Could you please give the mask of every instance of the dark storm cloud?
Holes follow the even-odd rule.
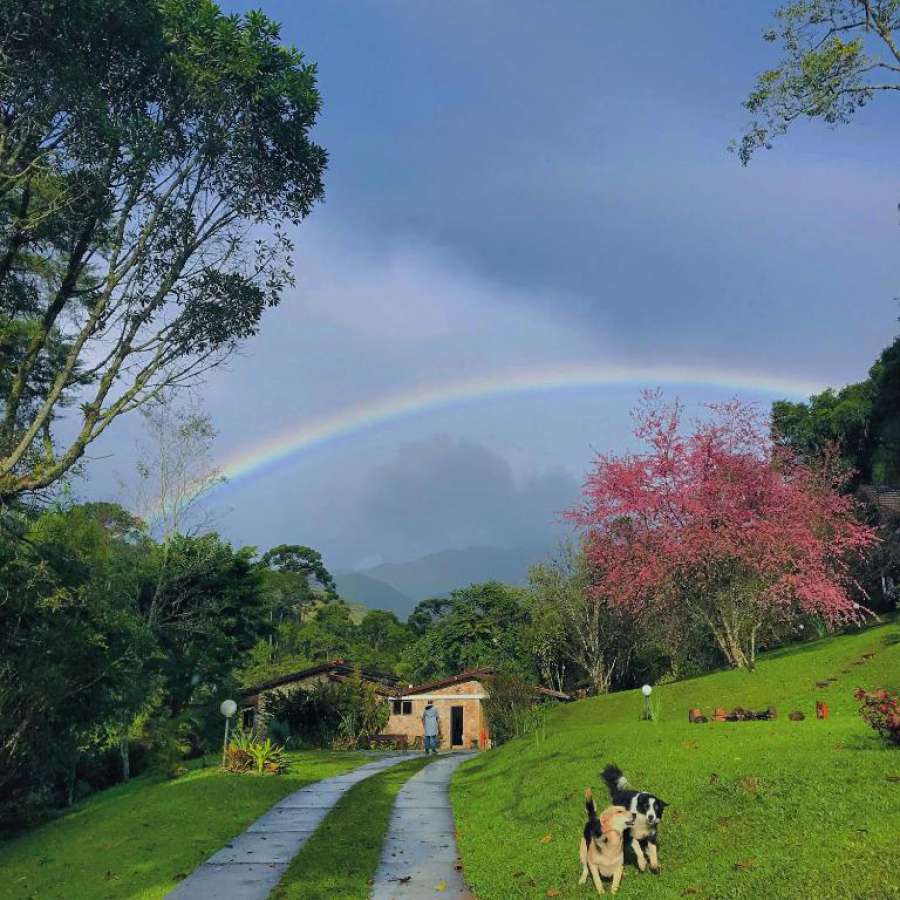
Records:
[[[417,546],[422,553],[445,547],[551,545],[568,529],[561,521],[561,513],[573,505],[578,495],[578,482],[563,469],[548,470],[517,483],[508,462],[485,446],[437,434],[429,439],[407,443],[398,448],[393,459],[374,470],[360,505],[363,517],[378,534],[380,542],[392,539],[405,547]]]

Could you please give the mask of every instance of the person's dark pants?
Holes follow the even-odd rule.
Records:
[[[430,752],[437,753],[438,747],[438,740],[437,736],[426,736],[424,738],[424,748],[426,755]]]

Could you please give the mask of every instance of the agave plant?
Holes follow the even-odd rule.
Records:
[[[272,742],[270,738],[262,739],[251,731],[236,729],[229,742],[226,754],[226,768],[230,771],[239,773],[254,771],[258,774],[278,774],[285,770],[285,759],[283,747]]]

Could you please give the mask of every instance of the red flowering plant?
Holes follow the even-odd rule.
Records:
[[[900,745],[900,698],[896,693],[883,688],[869,691],[859,688],[854,692],[854,697],[862,703],[860,712],[864,720],[877,732],[890,742]]]
[[[860,619],[866,610],[853,599],[852,565],[876,542],[875,532],[856,518],[856,500],[839,492],[846,474],[828,458],[816,467],[803,464],[772,444],[763,420],[754,407],[737,401],[710,406],[710,416],[684,434],[682,406],[663,404],[659,392],[647,392],[635,413],[635,435],[647,451],[619,456],[601,454],[586,482],[584,504],[569,515],[586,530],[585,554],[595,574],[595,584],[609,599],[639,615],[663,610],[707,630],[731,667],[753,669],[761,629],[812,614],[830,627]]]

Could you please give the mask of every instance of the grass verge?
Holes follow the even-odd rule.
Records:
[[[661,875],[642,874],[628,864],[619,897],[649,898],[856,898],[870,900],[900,898],[897,837],[900,832],[900,751],[885,744],[861,719],[852,694],[854,687],[900,687],[900,627],[897,622],[848,636],[835,637],[764,655],[756,672],[722,672],[656,688],[661,718],[655,723],[639,721],[643,698],[634,690],[556,708],[543,732],[474,758],[459,769],[450,789],[467,881],[479,899],[592,897],[592,885],[579,886],[578,843],[584,820],[582,795],[586,784],[605,796],[599,774],[606,762],[618,762],[634,785],[651,789],[670,802],[660,834]],[[772,702],[779,708],[777,721],[688,724],[688,709],[741,705],[760,710]],[[814,705],[818,698],[830,704],[830,718],[816,721]],[[804,711],[805,721],[789,721],[791,710]],[[825,688],[815,684],[833,678]]]
[[[0,846],[0,898],[17,900],[153,900],[164,896],[175,884],[283,797],[310,783],[348,771],[366,761],[366,757],[356,754],[311,751],[288,753],[290,769],[282,776],[231,775],[214,766],[194,770],[173,781],[147,775],[94,795],[59,818]]]
[[[294,860],[271,896],[275,900],[368,900],[371,881],[377,869],[396,794],[408,779],[430,761],[420,757],[397,765],[358,784],[345,794]]]

